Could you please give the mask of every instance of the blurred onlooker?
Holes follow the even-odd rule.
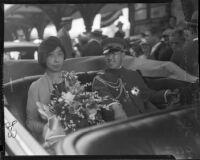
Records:
[[[173,52],[177,51],[182,50],[183,47],[185,43],[185,38],[184,31],[180,29],[177,29],[173,31],[172,32],[169,38],[170,45],[173,50]]]
[[[198,59],[199,55],[198,40],[198,11],[195,11],[192,16],[191,21],[187,23],[189,29],[191,33],[191,40],[185,43],[182,50],[176,51],[173,55],[171,59],[171,61],[175,63],[182,68],[187,72],[193,75],[198,76],[199,76],[199,64]]]
[[[141,40],[137,40],[132,42],[131,43],[129,47],[130,47],[130,55],[134,57],[138,57],[144,54],[144,53],[140,44]]]
[[[116,26],[117,28],[118,26],[118,30],[115,34],[114,37],[118,37],[123,39],[125,37],[125,33],[122,28],[123,28],[123,24],[120,20]]]
[[[22,51],[18,52],[20,51],[14,51],[10,52],[10,57],[12,58],[9,58],[15,60],[22,59],[26,58],[26,54],[27,56],[26,52]],[[26,37],[23,29],[21,28],[20,28],[16,30],[16,40],[13,41],[15,42],[22,42],[26,41]],[[33,58],[32,56],[31,58]]]
[[[26,37],[23,29],[19,28],[21,29],[17,29],[16,32],[16,40],[13,41],[16,42],[26,41]]]
[[[151,50],[150,44],[148,44],[147,40],[143,38],[144,39],[141,39],[140,45],[143,52],[143,58],[147,58],[147,57],[149,54]]]
[[[193,40],[197,38],[198,36],[198,11],[195,11],[193,14],[190,22],[187,22],[188,38],[187,36],[188,40]]]
[[[163,32],[171,32],[175,29],[177,28],[177,18],[174,16],[170,16],[168,20],[168,22],[167,26],[164,30]]]
[[[139,35],[141,39],[145,38],[146,37],[145,33],[141,32]]]
[[[85,44],[82,48],[82,56],[93,56],[102,55],[102,49],[101,45],[102,37],[102,31],[100,29],[96,29],[98,30],[93,30],[95,31],[91,32],[90,37],[90,39],[87,44]]]
[[[173,29],[175,29],[177,24],[177,18],[174,16],[170,16],[169,19],[169,24],[168,28]]]
[[[147,58],[151,59],[155,59],[153,58],[153,54],[155,50],[160,43],[161,31],[158,27],[153,26],[152,28],[151,26],[149,30],[145,32],[147,42],[150,46],[151,47],[151,51],[150,52],[148,56],[147,54]]]
[[[72,23],[72,17],[63,17],[61,20],[61,24],[62,28],[58,31],[57,36],[61,41],[62,45],[63,45],[65,50],[66,58],[70,58],[74,56],[72,56],[73,51],[71,38],[69,34],[69,30],[71,29]]]
[[[160,40],[155,46],[151,53],[151,56],[148,58],[151,59],[163,61],[169,61],[173,53],[173,51],[170,46],[169,43],[169,36],[171,32],[172,31],[166,30],[162,33],[162,36]]]

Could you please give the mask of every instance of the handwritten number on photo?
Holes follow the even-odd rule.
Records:
[[[12,138],[10,137],[15,138],[17,134],[17,130],[14,130],[13,128],[14,126],[17,122],[17,120],[15,120],[11,123],[9,122],[5,123],[5,127],[9,130],[8,135],[9,138]]]

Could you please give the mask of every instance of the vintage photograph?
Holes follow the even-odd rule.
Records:
[[[171,159],[200,159],[200,101],[198,27],[198,0],[166,0],[158,3],[158,1],[135,3],[62,3],[41,4],[37,3],[18,4],[3,3],[4,19],[3,66],[2,91],[3,97],[4,125],[1,140],[5,140],[4,157],[15,156],[69,156],[108,155],[121,156],[125,155],[140,156],[156,156]]]

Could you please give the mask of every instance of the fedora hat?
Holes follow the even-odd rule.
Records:
[[[116,27],[123,26],[123,24],[120,20],[116,26],[118,26]]]
[[[101,37],[102,35],[102,30],[101,29],[97,29],[95,30],[91,33],[94,37],[95,36]]]
[[[61,25],[63,25],[67,23],[72,22],[72,17],[62,17],[61,20]]]

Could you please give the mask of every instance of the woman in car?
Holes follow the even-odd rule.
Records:
[[[66,55],[64,51],[63,47],[59,39],[56,37],[51,36],[43,41],[39,47],[38,52],[38,63],[45,69],[45,73],[44,74],[41,78],[31,84],[30,88],[29,88],[27,104],[27,119],[26,123],[28,128],[36,139],[43,144],[43,140],[42,136],[45,124],[47,124],[47,120],[42,119],[39,114],[38,109],[37,102],[41,102],[42,104],[46,104],[50,103],[50,95],[53,89],[53,84],[57,83],[61,83],[62,79],[61,77],[61,73]]]

